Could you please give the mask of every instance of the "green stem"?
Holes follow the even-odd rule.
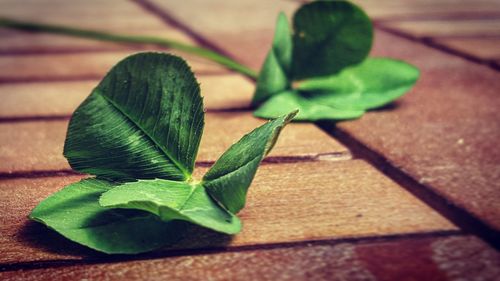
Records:
[[[13,20],[5,18],[0,18],[0,27],[3,27],[32,32],[44,32],[91,39],[106,41],[126,43],[153,44],[158,46],[170,48],[199,56],[208,59],[228,68],[244,75],[254,80],[257,78],[257,73],[251,69],[226,56],[220,54],[211,50],[178,42],[174,40],[150,36],[130,35],[119,34],[90,30],[54,25],[36,23]]]

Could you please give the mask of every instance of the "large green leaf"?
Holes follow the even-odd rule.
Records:
[[[176,241],[183,232],[183,225],[176,222],[163,222],[157,216],[141,211],[113,209],[107,209],[100,206],[98,200],[102,193],[111,189],[114,185],[105,181],[93,179],[86,179],[70,185],[42,201],[30,214],[30,219],[40,222],[71,240],[96,250],[108,253],[138,253],[152,250]]]
[[[167,221],[174,220],[183,220],[200,225],[204,227],[228,234],[234,234],[239,232],[241,228],[241,224],[238,218],[220,207],[206,192],[204,187],[200,184],[194,184],[157,179],[155,180],[141,180],[137,182],[127,183],[104,193],[101,197],[99,203],[104,207],[116,208],[137,209],[147,211],[158,216],[163,220]]]
[[[269,122],[252,131],[233,145],[222,155],[205,175],[203,179],[203,185],[206,187],[207,191],[214,199],[231,212],[236,213],[244,207],[248,188],[253,179],[259,165],[262,160],[273,147],[283,127],[298,113],[294,111]]]
[[[371,48],[373,33],[371,21],[363,11],[354,4],[343,1],[317,1],[304,5],[295,13],[293,21],[294,28],[293,45],[293,76],[294,80],[334,74],[347,66],[361,62],[368,54]]]
[[[74,113],[69,126],[64,151],[65,155],[73,169],[106,178],[123,180],[160,178],[174,180],[184,180],[190,178],[202,133],[204,122],[203,106],[198,84],[188,65],[181,59],[171,55],[156,53],[140,53],[126,58],[113,68]]]
[[[292,110],[298,109],[299,111],[298,115],[294,118],[294,121],[308,121],[331,120],[339,120],[356,118],[362,116],[365,110],[359,110],[345,109],[327,105],[325,104],[315,102],[302,95],[302,94],[296,91],[286,91],[273,96],[261,105],[258,109],[254,111],[254,115],[258,117],[267,119],[274,118]]]
[[[291,34],[287,18],[284,13],[280,13],[277,21],[273,44],[265,60],[258,77],[256,86],[256,90],[252,101],[252,105],[256,105],[262,102],[272,95],[286,89],[290,86],[289,75],[291,66],[292,52],[292,47]]]
[[[340,108],[356,110],[365,110],[379,107],[391,102],[405,93],[413,86],[419,77],[419,70],[413,66],[401,61],[385,58],[368,58],[362,63],[358,65],[344,69],[337,75],[326,77],[310,79],[302,82],[297,88],[302,91],[304,96],[312,102],[319,104],[333,106]]]

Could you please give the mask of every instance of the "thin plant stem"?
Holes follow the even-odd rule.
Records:
[[[151,36],[133,35],[118,34],[93,30],[84,29],[55,25],[21,21],[4,18],[0,18],[0,27],[2,27],[31,32],[50,33],[76,37],[93,39],[103,41],[126,43],[145,44],[152,44],[163,47],[174,49],[208,59],[236,72],[240,73],[254,80],[257,78],[257,73],[253,70],[242,64],[228,57],[208,49],[183,43],[170,39]]]

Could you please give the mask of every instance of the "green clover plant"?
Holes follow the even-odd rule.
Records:
[[[358,6],[346,1],[317,1],[303,5],[293,16],[293,30],[291,30],[285,15],[281,13],[278,18],[273,43],[257,79],[257,87],[251,104],[256,107],[255,115],[264,118],[275,118],[293,109],[301,110],[294,120],[316,121],[321,120],[341,120],[361,117],[365,111],[386,105],[405,93],[412,87],[419,77],[419,71],[414,67],[404,62],[387,58],[367,58],[371,48],[373,39],[373,29],[369,18]]]
[[[184,221],[226,234],[237,234],[241,228],[241,222],[235,214],[244,207],[248,188],[261,161],[272,148],[281,130],[295,115],[296,111],[287,114],[265,124],[251,132],[229,148],[215,163],[201,180],[194,180],[192,175],[204,125],[203,101],[198,84],[188,65],[179,57],[158,53],[139,53],[125,59],[114,66],[90,95],[74,112],[69,125],[63,153],[73,169],[94,176],[69,185],[47,198],[34,208],[29,218],[44,224],[71,240],[96,250],[108,253],[138,253],[158,249],[183,234]]]

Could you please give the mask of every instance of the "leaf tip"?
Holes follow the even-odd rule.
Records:
[[[299,113],[299,109],[297,108],[292,111],[282,116],[281,118],[283,118],[283,126],[291,122]]]
[[[296,108],[287,115],[287,120],[291,120],[292,119],[298,114],[300,110],[297,108]]]

